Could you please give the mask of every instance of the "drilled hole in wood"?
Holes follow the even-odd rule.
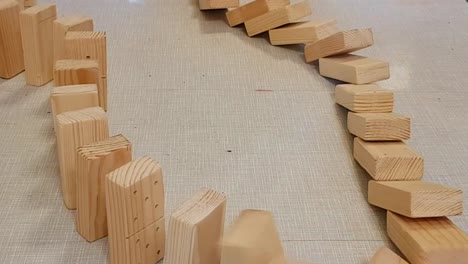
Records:
[[[137,238],[136,243],[139,243],[140,241],[140,239],[138,239]]]
[[[86,59],[90,59],[91,58],[88,54],[88,56],[86,56]]]
[[[149,248],[150,244],[146,244],[146,248]]]
[[[158,204],[154,204],[156,205],[153,207],[157,208],[158,206]]]
[[[138,219],[138,217],[134,217],[134,221],[135,223]]]
[[[160,254],[160,250],[158,250],[157,252],[158,256]]]
[[[158,183],[157,179],[155,182],[154,180],[154,185],[158,184]]]
[[[132,194],[137,194],[137,190],[136,190],[132,192],[134,193]]]
[[[159,231],[159,227],[158,228],[157,226],[156,231]]]
[[[148,201],[149,199],[149,197],[145,197],[145,201]]]

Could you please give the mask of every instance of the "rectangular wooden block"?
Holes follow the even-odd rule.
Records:
[[[117,135],[104,140],[87,145],[78,148],[77,163],[77,203],[76,224],[78,233],[88,241],[92,242],[108,235],[105,195],[105,187],[104,183],[106,175],[116,169],[124,165],[132,160],[132,149],[131,144],[123,135]]]
[[[65,49],[64,45],[66,33],[69,31],[93,31],[94,29],[93,19],[91,17],[81,16],[64,16],[66,17],[61,17],[54,21],[53,27],[54,49],[54,64],[58,60],[65,59]]]
[[[354,158],[370,175],[374,180],[383,181],[404,181],[419,180],[423,177],[424,169],[424,164],[423,157],[414,151],[404,143],[400,141],[392,142],[372,142],[364,141],[356,137],[354,140]]]
[[[226,12],[226,16],[228,23],[231,27],[242,24],[247,21],[281,7],[284,7],[290,4],[289,0],[255,0],[240,7]]]
[[[339,32],[332,35],[308,44],[304,47],[305,58],[307,62],[311,62],[319,59],[320,58],[336,55],[343,54],[363,49],[370,46],[374,43],[372,30],[370,27],[365,29],[356,29],[345,31]]]
[[[382,61],[351,54],[346,54],[342,55],[338,55],[319,59],[319,65],[320,75],[349,83],[356,84],[365,84],[388,79],[390,75],[389,63]]]
[[[409,117],[393,113],[358,113],[348,112],[348,116],[347,123],[349,132],[358,137],[366,141],[385,141],[408,140],[411,134],[410,121]]]
[[[53,68],[54,64],[53,57],[53,22],[57,17],[56,8],[55,4],[50,4],[46,5],[36,5],[26,9],[20,13],[20,19],[22,40],[24,53],[24,56],[26,83],[35,86],[41,86],[47,83],[53,79]]]
[[[245,25],[247,32],[248,36],[253,36],[267,31],[287,24],[298,20],[312,14],[311,7],[307,1],[297,3],[288,5],[284,7],[278,8],[249,20],[245,21]]]
[[[373,84],[363,85],[342,84],[336,86],[335,93],[335,97],[336,103],[354,112],[363,113],[385,113],[393,111],[394,103],[394,96],[392,91],[383,89],[378,86]]]
[[[370,262],[370,264],[408,264],[408,263],[395,253],[393,251],[386,247],[381,247],[372,258]]]
[[[323,39],[337,32],[338,32],[337,22],[336,19],[316,19],[306,22],[299,22],[290,24],[279,28],[273,29],[269,31],[269,35],[270,41],[272,45],[282,45],[299,44],[315,42],[319,40]]]
[[[239,5],[239,0],[199,0],[199,6],[200,10],[205,10],[220,9],[224,9],[238,7]]]
[[[13,77],[20,73],[24,70],[24,61],[22,44],[21,35],[19,13],[21,9],[20,4],[13,0],[2,0],[0,3],[0,72],[0,78],[4,78],[8,79]]]
[[[390,238],[408,259],[413,264],[468,264],[468,236],[446,217],[434,218],[429,218],[413,219],[387,211],[387,232]]]

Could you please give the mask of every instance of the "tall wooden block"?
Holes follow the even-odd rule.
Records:
[[[306,62],[311,62],[319,59],[320,58],[336,55],[343,54],[363,49],[370,46],[374,44],[372,29],[368,28],[366,29],[357,29],[339,32],[327,37],[306,45],[304,49],[305,56]]]
[[[385,113],[393,111],[394,103],[394,96],[392,91],[383,89],[378,86],[373,84],[367,85],[361,85],[343,84],[341,85],[337,85],[335,91],[335,97],[336,103],[354,112],[363,113]]]
[[[267,13],[275,9],[281,8],[286,6],[290,4],[289,0],[255,0],[240,7],[229,11],[225,14],[229,25],[232,27],[243,23],[254,18]]]
[[[249,20],[245,21],[245,25],[247,32],[248,36],[253,36],[267,31],[287,24],[298,20],[312,14],[312,11],[308,1],[304,1],[297,3],[293,4],[283,7],[275,9],[269,12]]]
[[[78,148],[77,167],[77,205],[76,224],[78,233],[83,236],[86,240],[91,242],[108,235],[105,193],[105,176],[114,170],[128,163],[132,160],[132,151],[131,144],[123,135],[118,135],[110,138],[87,145]]]
[[[226,199],[225,195],[210,189],[203,189],[195,194],[193,197],[182,205],[172,214],[169,225],[168,240],[168,245],[166,253],[165,262],[171,264],[195,264],[199,263],[210,264],[219,264],[221,255],[219,248],[219,243],[223,237],[226,205]]]
[[[436,218],[430,218],[412,219],[387,211],[387,231],[390,238],[407,258],[411,264],[464,264],[468,263],[468,236],[446,217]]]
[[[69,209],[76,209],[76,172],[77,148],[81,146],[109,138],[108,119],[106,114],[101,107],[93,107],[75,111],[67,112],[57,115],[56,121],[58,157],[60,168],[62,191],[65,205]]]
[[[160,260],[164,255],[164,247],[165,233],[162,232],[164,220],[164,192],[162,170],[159,164],[148,157],[144,157],[133,161],[113,171],[107,175],[105,183],[107,217],[109,234],[110,258],[111,263],[138,263],[145,264],[154,263]],[[134,236],[140,236],[141,232],[148,232],[143,236],[147,239],[143,242]],[[160,228],[151,228],[156,223],[161,223],[156,225]],[[146,244],[146,247],[140,246]]]
[[[358,113],[348,112],[348,116],[347,123],[349,132],[366,141],[384,141],[407,140],[410,138],[410,118],[399,114],[391,113]]]
[[[370,175],[374,179],[380,181],[404,181],[419,180],[423,177],[424,169],[424,162],[422,156],[414,151],[404,143],[399,141],[395,142],[372,142],[364,141],[356,137],[354,140],[354,158]]]
[[[270,41],[272,45],[285,45],[296,44],[311,43],[326,38],[334,33],[338,32],[337,22],[336,19],[316,19],[306,22],[300,22],[294,23],[275,29],[269,30],[269,35]]]
[[[36,5],[26,9],[20,13],[20,18],[22,41],[23,45],[26,81],[27,84],[35,86],[41,86],[47,83],[53,79],[53,68],[54,64],[53,57],[53,22],[57,17],[55,4],[50,4],[48,5]]]
[[[370,262],[370,264],[408,264],[408,262],[407,262],[387,247],[381,247],[372,258]]]
[[[200,10],[204,10],[221,9],[234,8],[239,6],[239,0],[199,0],[199,6]]]
[[[58,60],[64,59],[66,58],[65,53],[65,49],[64,44],[66,33],[69,31],[93,31],[94,29],[93,19],[91,17],[81,16],[64,16],[66,17],[61,17],[54,21],[53,27],[54,49],[54,63]]]
[[[0,78],[11,78],[22,72],[24,69],[24,62],[21,35],[19,13],[21,8],[19,3],[13,0],[2,0],[0,3],[0,72]]]
[[[461,190],[455,189],[432,183],[419,181],[388,181],[384,182],[370,181],[368,191],[368,200],[370,204],[380,207],[405,216],[412,218],[433,217],[461,215],[463,211],[463,194]]]
[[[389,63],[382,61],[351,54],[346,54],[323,58],[319,58],[319,65],[320,75],[349,83],[356,84],[365,84],[388,79],[390,76]]]

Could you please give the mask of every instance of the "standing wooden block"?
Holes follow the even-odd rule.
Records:
[[[24,8],[27,8],[37,5],[37,0],[24,0]]]
[[[338,32],[337,22],[336,19],[316,19],[306,22],[302,22],[294,23],[275,29],[270,30],[269,33],[270,41],[272,45],[282,45],[299,44],[315,42],[319,40],[323,39],[337,32]]]
[[[65,204],[68,209],[76,209],[76,172],[77,148],[81,146],[109,138],[108,119],[106,114],[101,107],[93,107],[75,111],[67,112],[57,115],[56,121],[58,157],[60,168],[62,191]]]
[[[404,181],[419,180],[423,177],[424,169],[424,164],[423,157],[414,151],[404,143],[399,141],[395,142],[372,142],[364,141],[356,137],[354,140],[354,158],[370,175],[374,180],[383,181]]]
[[[199,0],[199,6],[200,10],[205,10],[220,9],[224,9],[238,7],[239,5],[239,0]]]
[[[378,86],[373,84],[367,85],[361,85],[343,84],[341,85],[337,85],[335,91],[335,97],[336,103],[354,112],[363,113],[385,113],[393,111],[394,103],[394,96],[392,91],[383,89]]]
[[[413,264],[464,264],[468,263],[468,236],[446,217],[434,218],[430,218],[412,219],[387,211],[387,231],[390,238],[407,258]]]
[[[384,182],[370,181],[368,191],[368,200],[370,204],[386,209],[391,211],[411,218],[432,217],[448,216],[461,215],[463,211],[463,194],[461,190],[450,188],[440,185],[427,182],[417,181],[388,181]]]
[[[153,264],[163,258],[165,246],[164,244],[165,234],[162,229],[164,229],[164,192],[162,170],[159,164],[148,157],[144,157],[137,160],[132,161],[108,174],[105,180],[107,217],[109,235],[110,257],[110,262],[114,264],[119,263],[130,263]],[[144,233],[145,241],[138,240],[135,236],[139,237],[142,231]],[[156,222],[157,227],[153,228]]]
[[[273,10],[269,12],[246,21],[245,24],[248,36],[253,36],[267,31],[290,23],[298,20],[312,14],[311,8],[308,2],[304,1],[279,8]]]
[[[290,4],[289,0],[255,0],[240,7],[229,11],[225,14],[228,21],[228,24],[232,27],[243,23],[254,18],[267,13],[275,9],[281,8],[286,6]]]
[[[223,237],[226,205],[226,199],[225,195],[210,189],[203,189],[197,193],[189,200],[182,205],[172,214],[169,225],[168,246],[165,259],[165,263],[171,264],[195,264],[199,263],[210,264],[219,264],[221,255],[219,248],[219,243]]]
[[[408,263],[395,253],[391,250],[386,247],[381,247],[376,253],[373,257],[370,262],[370,264],[408,264]]]
[[[1,0],[0,3],[0,72],[0,78],[11,78],[22,72],[24,69],[24,61],[22,44],[21,35],[19,13],[21,8],[17,1],[11,0]]]
[[[53,27],[54,49],[54,62],[65,58],[65,49],[64,44],[66,33],[69,31],[93,31],[94,29],[93,19],[91,17],[81,16],[67,16],[65,17],[61,17],[54,21]]]
[[[26,83],[35,86],[41,86],[47,83],[53,79],[53,68],[54,64],[53,57],[53,21],[57,18],[55,4],[50,4],[48,5],[37,5],[24,10],[20,14],[21,33],[24,52],[24,59],[26,74]]]
[[[347,122],[349,132],[366,141],[384,141],[407,140],[410,138],[410,119],[409,117],[393,113],[357,113],[349,112]]]
[[[387,79],[390,77],[389,63],[382,61],[351,54],[343,54],[345,55],[340,55],[319,59],[319,66],[320,74],[323,76],[350,83],[357,84],[365,84]]]
[[[78,233],[83,236],[86,240],[91,242],[108,235],[107,218],[105,196],[105,187],[104,183],[106,175],[116,169],[124,165],[132,160],[132,151],[131,144],[123,135],[117,135],[105,140],[86,145],[78,148],[77,167],[77,206],[76,223]]]
[[[319,59],[320,58],[347,53],[363,49],[370,46],[374,44],[372,29],[368,28],[366,29],[356,29],[347,31],[339,32],[327,37],[306,45],[304,50],[305,56],[307,62],[311,62]]]

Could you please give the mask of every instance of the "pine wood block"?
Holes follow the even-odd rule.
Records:
[[[228,23],[231,27],[236,26],[254,18],[267,13],[272,10],[284,7],[290,4],[289,0],[255,0],[240,7],[226,12],[226,16]]]
[[[24,0],[24,7],[27,8],[37,5],[37,0]]]
[[[407,262],[391,250],[386,247],[381,247],[376,253],[373,257],[370,262],[370,264],[408,264],[408,262]]]
[[[13,0],[2,0],[0,3],[0,78],[4,78],[8,79],[13,77],[20,73],[24,70],[24,61],[22,44],[21,35],[19,14],[21,7],[19,3]]]
[[[54,62],[61,59],[65,59],[65,49],[64,45],[66,33],[69,31],[93,31],[94,29],[93,19],[91,17],[81,16],[64,16],[66,17],[61,17],[54,21],[53,27],[54,49]]]
[[[410,138],[411,131],[410,124],[410,118],[399,114],[391,113],[358,113],[348,112],[348,116],[347,123],[349,132],[358,137],[366,141],[384,141],[407,140]]]
[[[20,12],[20,19],[21,31],[24,56],[26,83],[35,86],[41,86],[47,83],[53,79],[53,68],[54,64],[53,57],[53,22],[57,16],[55,4],[49,4],[47,5],[35,5]]]
[[[338,32],[332,35],[308,44],[304,47],[305,58],[307,62],[311,62],[329,56],[343,54],[363,49],[370,46],[374,44],[372,29],[370,27],[365,29],[355,29],[346,31]]]
[[[335,97],[336,103],[354,112],[363,113],[387,113],[393,111],[394,103],[394,96],[392,91],[383,89],[378,86],[373,84],[363,85],[342,84],[336,86],[335,93]]]
[[[91,242],[108,235],[105,195],[105,187],[104,183],[106,175],[116,169],[124,165],[132,160],[132,149],[131,144],[123,135],[116,135],[105,140],[86,145],[78,148],[77,167],[77,205],[76,224],[78,233],[87,240]]]
[[[351,54],[346,54],[342,55],[338,55],[319,59],[319,65],[320,75],[349,83],[356,84],[365,84],[388,79],[390,75],[389,63],[382,61]]]
[[[221,264],[236,264],[240,263],[247,264],[268,264],[275,259],[283,257],[284,253],[278,233],[271,213],[267,211],[251,210],[243,210],[240,214],[234,224],[229,228],[222,241],[222,251]]]
[[[198,192],[189,200],[180,206],[171,216],[169,227],[168,242],[165,262],[171,264],[196,264],[200,263],[209,264],[219,264],[221,253],[219,249],[219,243],[223,237],[226,205],[226,196],[223,194],[210,189],[203,189]]]
[[[81,146],[109,138],[108,119],[106,114],[101,107],[94,107],[80,110],[67,112],[57,115],[56,119],[57,123],[56,129],[57,135],[58,160],[59,160],[62,190],[65,205],[69,209],[76,209],[76,172],[77,148]]]
[[[413,219],[387,211],[387,232],[390,238],[407,258],[411,264],[464,264],[468,263],[468,236],[446,217],[434,218],[427,218]]]
[[[356,137],[354,140],[354,158],[370,175],[374,180],[383,181],[406,181],[419,180],[423,177],[424,169],[424,164],[423,157],[414,151],[404,143],[400,141],[390,142],[374,142],[364,141]]]
[[[336,19],[316,19],[306,22],[300,22],[294,23],[277,28],[269,31],[269,35],[270,41],[272,45],[284,45],[299,44],[315,42],[319,40],[323,39],[337,32],[338,32],[337,22]]]
[[[279,8],[272,10],[269,12],[244,22],[247,32],[248,36],[253,36],[267,31],[276,28],[293,22],[312,14],[311,7],[307,1],[297,3],[288,5],[284,7]]]
[[[200,10],[205,10],[220,9],[224,9],[238,7],[239,5],[239,0],[199,0],[199,6]]]

